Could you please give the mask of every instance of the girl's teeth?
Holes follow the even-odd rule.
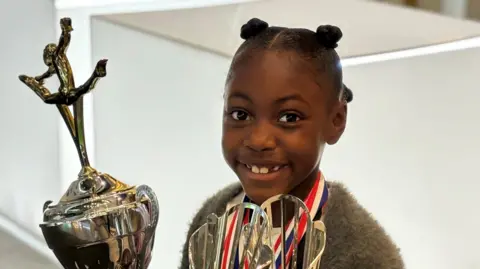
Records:
[[[270,169],[266,167],[259,167],[255,165],[251,166],[246,164],[247,168],[251,169],[252,172],[258,174],[266,174],[273,171],[273,172],[277,171],[282,167],[280,166],[276,166],[271,169]]]

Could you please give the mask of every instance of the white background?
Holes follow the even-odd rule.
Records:
[[[14,1],[0,1],[0,32],[1,36],[0,49],[0,160],[0,181],[2,188],[2,195],[0,195],[0,206],[2,214],[40,235],[38,224],[42,217],[42,211],[43,203],[49,199],[54,199],[60,194],[59,175],[58,111],[55,106],[48,106],[31,90],[19,81],[18,74],[39,75],[46,70],[42,57],[44,46],[52,41],[56,42],[55,28],[53,28],[55,11],[53,3],[49,1],[16,0]],[[18,14],[25,14],[28,19]]]
[[[53,27],[55,11],[53,1],[42,1],[22,0],[8,1],[0,1],[0,129],[0,184],[1,188],[0,203],[0,264],[2,269],[51,269],[56,268],[50,260],[52,255],[49,251],[44,253],[45,247],[37,248],[40,244],[26,246],[23,242],[27,238],[35,238],[31,242],[41,242],[41,233],[38,225],[42,219],[42,206],[47,199],[56,199],[61,192],[59,162],[58,112],[54,106],[47,106],[26,86],[21,83],[17,76],[21,74],[38,75],[45,70],[42,58],[42,52],[45,45],[56,40],[55,28]],[[9,230],[10,235],[4,232],[5,227]]]
[[[477,76],[480,69],[480,49],[466,50],[345,68],[345,82],[354,90],[355,98],[350,107],[348,129],[339,144],[327,149],[322,167],[330,179],[343,181],[384,226],[401,248],[408,268],[480,268],[480,261],[475,252],[480,237],[475,230],[480,224],[476,208],[480,201],[476,196],[479,184],[476,178],[480,129],[477,118],[480,114]],[[236,178],[224,163],[220,147],[220,134],[223,84],[229,63],[228,58],[94,19],[92,27],[93,55],[77,53],[69,56],[94,62],[101,58],[109,58],[108,76],[100,82],[94,93],[95,141],[96,168],[132,184],[146,183],[156,189],[161,203],[161,215],[152,268],[175,268],[178,264],[188,222],[205,198]],[[2,191],[0,198],[0,214],[38,238],[40,234],[41,208],[45,200],[58,198],[63,191],[59,153],[59,122],[56,108],[45,104],[29,89],[18,81],[17,75],[24,73],[32,75],[44,71],[41,55],[44,45],[57,40],[55,11],[51,1],[16,0],[0,2],[0,59],[2,63],[0,70],[0,164]],[[0,259],[17,259],[7,256]],[[19,258],[17,269],[21,269]]]

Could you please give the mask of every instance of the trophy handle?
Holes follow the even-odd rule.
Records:
[[[305,251],[309,251],[312,258],[314,259],[309,263],[308,269],[320,269],[321,259],[325,249],[326,245],[326,228],[324,223],[320,220],[313,223],[312,238],[313,239],[310,243],[310,245],[305,247]]]
[[[156,227],[158,223],[159,215],[159,211],[158,200],[155,194],[151,188],[149,186],[145,185],[141,185],[137,187],[137,199],[144,204],[145,204],[150,214],[151,218],[150,217],[151,222],[149,226],[154,227]]]
[[[154,246],[155,236],[155,231],[158,223],[159,215],[159,204],[156,195],[150,187],[146,185],[141,185],[137,187],[136,196],[137,194],[137,201],[144,205],[146,207],[147,213],[150,217],[150,221],[149,225],[145,228],[145,241],[142,246],[142,249],[139,253],[139,257],[138,257],[140,261],[137,265],[137,269],[142,269],[147,268],[150,260],[150,253],[146,253],[148,249],[152,250]]]

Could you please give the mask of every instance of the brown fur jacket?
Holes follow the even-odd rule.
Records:
[[[400,252],[385,231],[355,199],[341,183],[327,182],[330,192],[324,219],[327,231],[327,239],[326,248],[321,261],[321,269],[403,269],[404,265]],[[187,234],[187,239],[183,248],[182,259],[179,269],[189,269],[188,252],[188,239],[193,232],[206,222],[206,218],[210,213],[215,213],[219,216],[225,212],[227,203],[241,192],[242,188],[238,182],[227,187],[208,199],[194,217]]]

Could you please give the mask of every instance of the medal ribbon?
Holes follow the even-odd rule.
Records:
[[[310,213],[310,218],[313,220],[319,209],[322,213],[328,199],[328,190],[325,179],[322,173],[319,171],[314,185],[304,201],[304,202]],[[230,250],[234,247],[233,245],[232,235],[235,234],[238,211],[236,211],[227,225],[228,229],[224,244],[224,249],[221,267],[222,269],[226,269],[231,255]],[[287,268],[293,252],[293,240],[294,234],[293,229],[295,225],[292,218],[288,224],[285,233],[285,254],[286,252],[285,263]],[[282,269],[281,263],[282,259],[282,254],[281,247],[282,243],[281,232],[274,241],[274,246],[275,268]],[[299,209],[300,218],[298,226],[297,242],[301,242],[306,232],[307,218],[302,208]],[[239,252],[237,247],[234,269],[239,269]],[[243,225],[249,224],[250,218],[250,210],[245,215],[243,221]],[[245,195],[243,202],[250,202],[250,199]],[[248,268],[247,258],[244,263],[244,269]]]

